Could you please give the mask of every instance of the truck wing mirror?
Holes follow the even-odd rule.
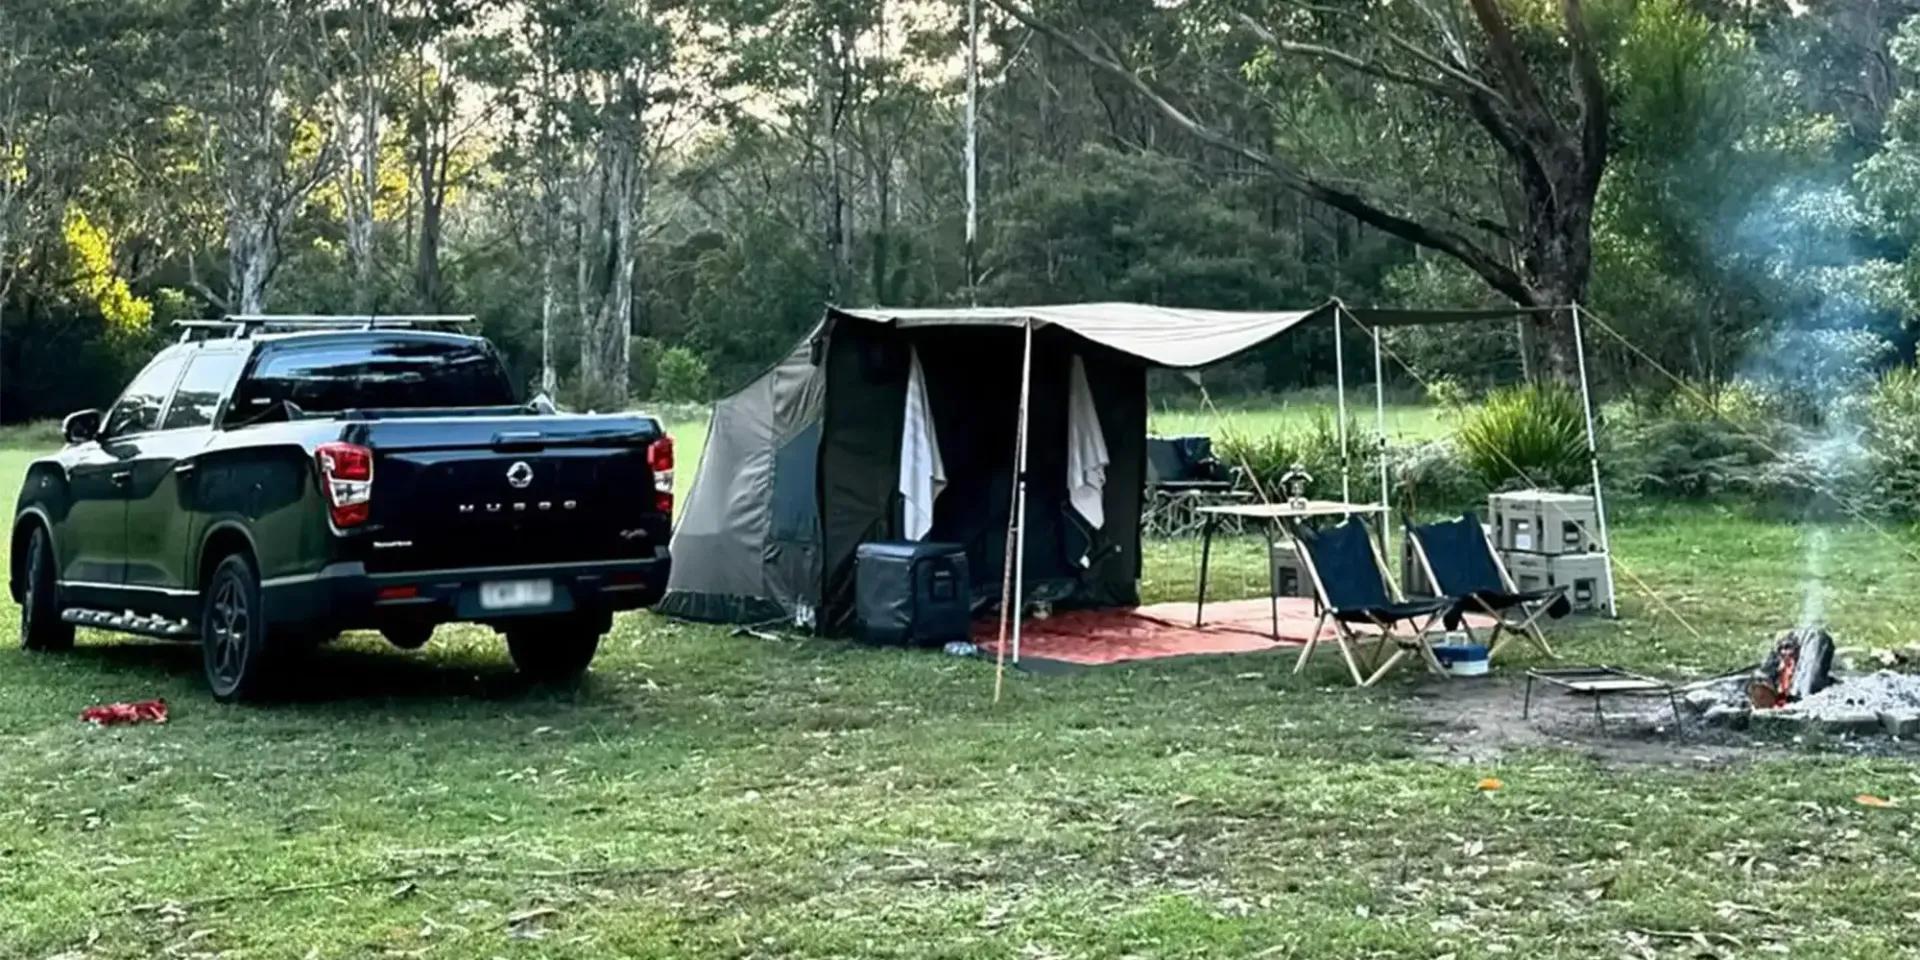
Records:
[[[70,414],[63,420],[62,433],[67,443],[74,445],[89,442],[97,437],[101,424],[101,412],[96,409],[87,409]]]

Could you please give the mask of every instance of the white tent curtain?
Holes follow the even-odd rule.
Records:
[[[1095,530],[1104,527],[1104,491],[1109,454],[1082,358],[1076,354],[1072,361],[1069,390],[1067,467],[1069,500],[1074,510]]]
[[[910,540],[922,540],[933,526],[935,501],[947,484],[923,369],[916,349],[911,352],[901,442],[898,488],[903,504],[903,535]]]

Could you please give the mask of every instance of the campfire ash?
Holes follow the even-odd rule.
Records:
[[[1806,723],[1834,731],[1861,732],[1876,730],[1903,737],[1920,736],[1920,676],[1886,670],[1869,674],[1833,675],[1832,670],[1835,648],[1834,638],[1820,627],[1803,627],[1779,633],[1762,665],[1749,672],[1688,684],[1685,700],[1708,722],[1738,727],[1763,721],[1791,725]]]

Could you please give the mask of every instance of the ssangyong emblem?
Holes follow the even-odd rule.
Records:
[[[533,471],[530,465],[524,461],[516,461],[507,469],[506,478],[511,487],[518,489],[524,489],[531,485],[533,478]]]

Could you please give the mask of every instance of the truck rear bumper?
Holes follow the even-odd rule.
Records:
[[[576,613],[595,614],[652,606],[664,592],[671,560],[664,555],[654,558],[578,563],[369,573],[360,562],[333,563],[316,573],[268,579],[261,584],[264,610],[271,624],[337,630],[374,627],[393,620],[498,622],[527,617]]]

